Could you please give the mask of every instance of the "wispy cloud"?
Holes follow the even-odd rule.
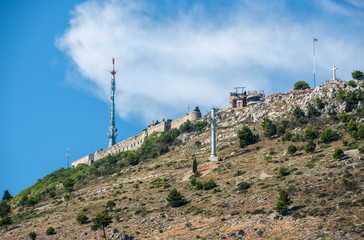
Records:
[[[344,69],[352,62],[358,62],[347,58],[357,52],[356,47],[363,47],[363,42],[350,40],[351,44],[346,44],[347,39],[343,36],[331,36],[327,28],[329,24],[316,24],[309,22],[293,20],[284,3],[266,5],[265,9],[254,10],[258,6],[236,1],[236,6],[217,17],[209,13],[205,6],[200,4],[179,11],[176,16],[158,18],[158,7],[149,5],[142,1],[90,1],[76,6],[69,27],[62,37],[57,40],[57,46],[71,58],[77,71],[89,82],[93,92],[107,102],[109,93],[110,76],[106,71],[111,68],[111,58],[116,57],[117,79],[117,105],[118,113],[122,118],[140,117],[144,122],[163,117],[167,118],[174,117],[186,110],[188,104],[207,108],[212,105],[227,106],[229,91],[236,86],[244,86],[250,89],[264,89],[269,92],[290,89],[294,82],[312,74],[312,36],[319,37],[323,43],[318,52],[321,56],[317,64],[318,71],[324,69],[330,74],[329,67],[335,64]],[[70,79],[78,83],[78,78]],[[345,74],[349,73],[353,69],[348,69]]]

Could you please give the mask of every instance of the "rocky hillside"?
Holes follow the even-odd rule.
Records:
[[[217,135],[217,153],[222,161],[212,163],[207,160],[210,154],[210,132],[203,119],[172,133],[152,135],[140,152],[123,154],[98,161],[91,166],[82,165],[73,169],[61,169],[51,174],[10,201],[12,224],[3,226],[0,232],[0,239],[30,239],[29,232],[35,232],[38,239],[102,239],[103,229],[92,230],[93,218],[106,209],[112,221],[105,229],[107,238],[112,239],[362,239],[364,230],[364,198],[363,194],[364,172],[364,131],[363,84],[334,81],[318,87],[312,91],[291,91],[285,94],[274,94],[267,97],[266,101],[243,109],[226,109],[219,112]],[[174,188],[186,199],[177,207],[166,200]],[[237,134],[246,125],[254,137],[259,134],[259,139],[242,137],[243,133]],[[193,158],[198,162],[197,177],[192,177]],[[80,224],[76,219],[81,213],[87,217]],[[54,234],[46,235],[48,227],[54,227]],[[58,184],[61,179],[64,184]]]

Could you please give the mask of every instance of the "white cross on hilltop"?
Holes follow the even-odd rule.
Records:
[[[335,72],[338,68],[334,66],[332,66],[334,67],[330,70],[333,71],[333,80],[332,78],[333,81],[337,79],[336,78]]]

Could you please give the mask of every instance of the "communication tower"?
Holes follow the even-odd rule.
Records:
[[[69,159],[70,155],[69,151],[69,147],[67,147],[66,159],[67,163],[67,168],[69,168]]]
[[[116,136],[117,136],[116,132],[117,130],[115,126],[115,100],[114,102],[115,94],[115,89],[116,91],[115,82],[115,76],[116,72],[114,66],[114,57],[112,60],[112,71],[110,72],[112,77],[111,78],[111,88],[110,107],[110,123],[108,137],[108,147],[109,147],[113,146],[116,142]]]

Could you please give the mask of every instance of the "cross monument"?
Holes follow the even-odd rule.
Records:
[[[336,80],[336,76],[335,72],[338,68],[334,66],[332,66],[334,67],[330,70],[333,71],[333,80],[332,78],[333,81]]]

